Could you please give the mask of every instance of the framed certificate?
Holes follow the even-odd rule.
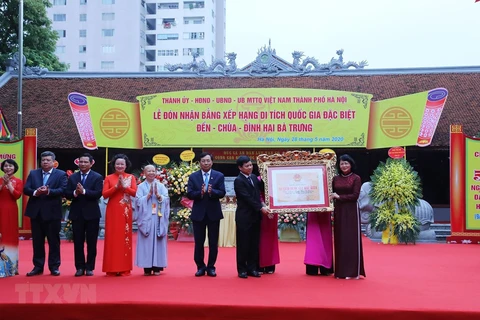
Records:
[[[336,157],[335,153],[312,153],[304,151],[290,151],[280,155],[260,155],[257,160],[262,178],[265,184],[265,200],[267,205],[272,212],[280,213],[293,212],[329,212],[333,211],[333,202],[329,197],[332,192],[332,180],[335,174],[335,169]]]

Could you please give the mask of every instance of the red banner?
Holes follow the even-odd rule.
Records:
[[[467,136],[463,133],[462,125],[451,125],[450,128],[450,213],[451,235],[447,237],[447,243],[480,243],[480,231],[476,230],[468,230],[466,224],[466,214],[467,210],[466,205],[466,143]]]
[[[23,167],[23,171],[24,183],[26,183],[26,180],[30,171],[37,168],[37,128],[27,128],[25,130],[23,155],[24,159]],[[31,238],[31,227],[30,218],[23,216],[22,225],[21,223],[19,234],[27,239]],[[23,212],[25,212],[26,205],[28,200],[28,196],[23,195]]]

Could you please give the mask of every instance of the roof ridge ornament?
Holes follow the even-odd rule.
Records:
[[[35,75],[40,76],[44,75],[49,71],[47,68],[37,67],[33,67],[25,66],[26,62],[26,58],[23,54],[22,57],[21,61],[23,69],[22,75],[25,76],[30,76]],[[16,53],[14,53],[11,59],[7,59],[6,64],[6,71],[11,73],[14,74],[18,74],[20,65],[20,61],[19,54],[17,51]]]
[[[227,61],[224,59],[217,59],[213,61],[211,65],[207,64],[204,59],[196,61],[200,54],[197,51],[192,54],[193,60],[185,64],[180,63],[176,64],[165,64],[165,69],[171,72],[180,71],[186,73],[195,73],[199,75],[223,74],[225,77],[238,71],[246,71],[251,76],[276,76],[282,73],[298,73],[302,75],[309,73],[320,73],[331,74],[336,71],[342,70],[346,70],[350,68],[361,69],[369,65],[367,61],[363,60],[358,63],[352,61],[344,62],[343,55],[344,50],[340,49],[336,51],[338,58],[332,57],[328,63],[319,63],[317,59],[313,57],[307,57],[303,59],[304,53],[300,51],[295,51],[292,53],[293,63],[288,62],[276,55],[276,51],[271,44],[271,39],[269,39],[268,44],[258,49],[256,59],[246,66],[240,69],[237,67],[236,60],[237,54],[232,52],[226,54]]]
[[[307,57],[302,60],[304,56],[303,52],[299,51],[294,51],[291,56],[294,58],[292,67],[294,71],[299,72],[303,74],[310,72],[326,72],[328,75],[338,70],[344,70],[348,69],[352,67],[356,69],[362,69],[366,66],[368,66],[368,62],[365,60],[363,60],[358,63],[350,61],[344,64],[343,57],[344,49],[340,49],[336,51],[338,58],[332,57],[329,63],[319,64],[318,60],[312,57]]]
[[[204,59],[198,61],[195,59],[199,57],[199,52],[194,52],[192,55],[193,59],[192,62],[185,64],[165,64],[165,67],[168,71],[173,72],[180,70],[183,72],[194,72],[198,75],[209,74],[215,74],[222,73],[226,76],[233,73],[237,72],[236,58],[237,54],[233,52],[225,54],[227,61],[224,59],[215,59],[209,67]]]

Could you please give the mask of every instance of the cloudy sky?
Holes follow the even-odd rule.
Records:
[[[306,56],[313,56],[321,63],[329,62],[332,57],[337,57],[335,51],[344,48],[344,61],[356,61],[367,60],[370,69],[379,68],[431,67],[446,66],[480,66],[480,4],[472,0],[283,0],[226,0],[226,35],[227,39],[226,52],[237,52],[237,65],[242,67],[255,59],[259,48],[268,44],[269,39],[279,56],[290,62],[293,60],[291,54],[294,50],[303,51]]]

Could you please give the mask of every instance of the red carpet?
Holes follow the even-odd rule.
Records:
[[[169,241],[169,267],[158,277],[144,277],[142,269],[136,267],[130,277],[106,277],[101,272],[103,242],[99,241],[99,250],[97,270],[94,277],[73,278],[75,270],[73,264],[73,243],[62,242],[62,264],[60,277],[53,277],[48,274],[31,278],[26,278],[25,273],[31,270],[31,241],[21,241],[20,276],[0,280],[0,319],[42,319],[46,318],[63,319],[237,319],[375,319],[379,318],[398,319],[479,319],[480,261],[479,246],[470,245],[427,244],[388,246],[374,243],[364,237],[364,254],[367,278],[360,280],[337,280],[332,277],[312,277],[306,275],[303,263],[304,243],[280,243],[281,261],[275,274],[258,278],[239,279],[235,272],[235,248],[220,248],[217,266],[218,278],[194,278],[193,243]]]

